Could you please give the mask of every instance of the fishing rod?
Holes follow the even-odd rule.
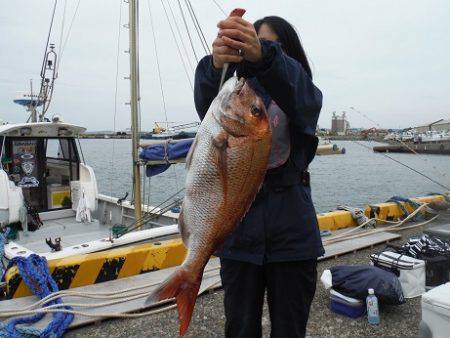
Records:
[[[117,234],[116,238],[118,238],[137,229],[143,225],[156,218],[168,211],[175,206],[179,206],[179,198],[165,206],[162,206],[171,200],[175,197],[180,193],[186,189],[183,187],[175,193],[170,196],[165,200],[156,206],[152,207],[151,210],[144,212],[144,216],[137,219],[129,226],[127,228],[123,233]]]
[[[225,78],[229,67],[230,62],[227,62],[223,64],[223,66],[220,80],[219,87],[219,91],[220,91],[224,83]],[[245,9],[237,8],[233,10],[232,10],[229,16],[230,17],[236,16],[241,17],[245,14],[246,10]],[[239,51],[239,52],[241,56],[241,51]]]

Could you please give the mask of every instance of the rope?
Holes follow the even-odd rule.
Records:
[[[367,217],[362,209],[350,207],[350,206],[349,206],[342,205],[338,206],[337,210],[344,210],[348,211],[352,214],[352,218],[356,221],[358,225],[362,225],[363,224],[366,226],[370,227],[374,227],[376,222],[376,221]]]
[[[166,107],[165,96],[162,81],[161,71],[160,67],[157,43],[154,26],[153,19],[151,12],[150,1],[148,0],[147,2],[148,6],[148,10],[150,22],[150,24],[152,32],[154,51],[155,55],[158,74],[161,97],[162,103],[165,119],[166,125],[168,122],[167,111]],[[163,4],[162,0],[161,3]]]
[[[53,24],[58,0],[55,0],[54,3],[53,7],[52,12],[49,29],[48,33],[45,47],[44,52],[42,65],[41,69],[41,73],[40,74],[42,78],[44,76],[44,72],[46,67],[46,63],[45,62],[48,48],[51,35],[52,28]]]
[[[174,32],[173,28],[169,19],[168,13],[165,6],[163,2],[163,0],[161,0],[161,3],[164,10],[165,15],[169,25],[173,39],[174,39],[177,50],[179,56],[186,76],[190,87],[193,92],[193,86],[191,78],[190,78],[188,70],[183,57]],[[147,1],[149,8],[149,13],[150,11],[150,2],[149,0]],[[166,121],[167,123],[167,119],[166,117]]]
[[[65,23],[66,11],[67,4],[67,0],[64,0],[63,12],[61,25],[61,29],[59,41],[59,46],[61,49],[63,39]],[[58,71],[60,63],[60,58],[58,58],[56,67],[57,71]]]
[[[81,0],[78,0],[77,4],[76,5],[75,10],[70,23],[69,26],[66,37],[62,46],[60,46],[61,50],[59,57],[59,62],[61,62],[65,49],[66,46],[69,39],[72,27],[77,14],[80,3]],[[59,73],[59,69],[58,67],[58,71]]]
[[[186,5],[192,21],[197,32],[197,34],[201,42],[202,46],[204,50],[207,55],[211,54],[208,44],[201,28],[198,20],[190,0],[185,0]]]
[[[427,207],[427,203],[424,203],[413,212],[400,222],[391,222],[375,218],[374,219],[381,222],[391,223],[391,225],[383,228],[379,228],[371,230],[367,230],[366,232],[352,235],[349,234],[365,226],[366,224],[361,225],[343,233],[333,236],[323,241],[324,244],[330,244],[344,240],[362,237],[380,232],[389,231],[398,231],[421,226],[425,225],[435,220],[439,215],[436,215],[429,220],[424,222],[405,227],[401,226],[412,219],[423,209]]]
[[[122,15],[122,0],[119,0],[119,12],[118,27],[117,38],[116,61],[115,85],[114,104],[113,127],[114,135],[116,132],[117,111],[118,91],[119,67],[120,45],[121,31],[122,25],[121,27]],[[113,138],[112,143],[112,150],[110,166],[111,171],[110,176],[110,195],[113,196],[113,183],[112,185],[113,177],[115,172],[114,168],[115,168],[114,164],[115,154],[116,140],[117,139]]]
[[[33,314],[58,313],[76,314],[88,317],[131,318],[136,318],[163,312],[175,308],[176,304],[171,305],[161,308],[140,313],[134,313],[130,314],[122,313],[96,313],[74,310],[67,307],[91,308],[104,307],[140,298],[144,298],[151,294],[152,290],[141,290],[159,285],[163,282],[162,280],[157,282],[139,286],[106,292],[82,292],[70,290],[58,291],[20,310],[8,311],[0,311],[0,317],[8,317]],[[109,299],[112,301],[100,302],[95,302],[91,304],[75,303],[53,304],[54,300],[63,298],[65,297],[76,297],[94,299]],[[220,266],[206,269],[202,277],[215,277],[219,275]],[[200,293],[218,286],[219,280],[211,285]],[[166,303],[167,301],[161,302]],[[46,306],[43,308],[39,307]],[[47,304],[51,305],[45,306]]]
[[[53,314],[51,322],[43,330],[34,328],[28,325],[38,322],[45,316],[45,311],[41,312],[29,313],[33,316],[15,318],[11,320],[6,324],[0,323],[0,337],[17,338],[34,336],[41,337],[61,337],[66,329],[73,320],[73,314],[58,311]],[[42,299],[57,291],[58,293],[58,288],[49,271],[46,258],[33,254],[26,258],[22,257],[14,257],[10,262],[8,267],[16,265],[23,280],[33,294]],[[59,297],[52,300],[48,303],[50,306],[54,305],[63,306],[63,310],[71,311],[72,307],[62,304],[62,300]],[[24,324],[28,326],[20,325]]]
[[[199,59],[196,53],[192,38],[190,32],[184,13],[180,0],[177,0],[178,4],[184,24],[186,30],[190,43],[195,59],[198,64],[199,60]]]
[[[38,97],[43,100],[42,111],[39,118],[43,118],[49,107],[52,100],[53,90],[53,80],[49,83],[46,82],[45,75],[47,64],[46,64],[48,48],[52,30],[55,15],[57,4],[57,0],[55,0],[52,12],[49,29],[45,48],[44,53],[40,75],[41,77],[41,84],[39,92]],[[48,96],[48,88],[50,88],[50,96]],[[37,112],[37,109],[33,110]],[[31,118],[31,114],[30,117],[28,120]]]
[[[168,211],[175,206],[178,206],[180,202],[178,199],[163,207],[162,206],[177,195],[185,189],[182,188],[157,206],[153,207],[150,211],[145,212],[145,215],[138,219],[132,224],[128,228],[128,229],[125,233],[121,234],[121,236],[130,232],[138,228],[163,214]]]
[[[213,0],[212,0],[216,6],[222,13],[226,18],[228,15],[223,8],[218,2],[219,1]]]
[[[176,17],[172,8],[170,1],[167,1],[167,4],[172,17],[172,19],[175,25],[176,31],[177,29],[178,36],[182,46],[187,60],[192,73],[194,73],[194,67],[187,51],[186,45],[185,45],[183,37],[181,33],[181,31],[177,22]]]
[[[418,174],[434,183],[449,192],[450,188],[428,176],[417,170],[405,164],[400,161],[395,159],[388,155],[384,153],[378,153],[381,155],[388,158],[393,161],[405,167]],[[372,148],[361,143],[357,141],[351,141],[353,142],[367,149],[373,150],[372,149]]]
[[[412,206],[416,210],[421,204],[410,199],[399,196],[394,196],[387,200],[387,202],[393,202],[397,204],[404,214],[406,216],[410,215],[405,205],[403,204],[408,204]],[[420,213],[413,219],[415,220],[419,220]]]

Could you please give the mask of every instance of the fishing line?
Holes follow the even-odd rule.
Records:
[[[446,191],[450,191],[450,187],[444,185],[423,173],[413,168],[406,164],[405,164],[398,160],[384,153],[380,153],[380,155],[384,156],[401,165],[424,177],[436,184],[442,188],[446,189]],[[357,141],[351,141],[363,147],[372,151],[373,150],[372,148]]]

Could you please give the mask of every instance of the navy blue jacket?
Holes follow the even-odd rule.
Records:
[[[281,167],[268,170],[263,187],[244,218],[216,255],[222,257],[258,264],[273,262],[314,259],[324,254],[315,211],[311,198],[310,184],[302,184],[298,178],[306,169],[314,157],[318,142],[315,132],[322,103],[322,94],[298,62],[285,54],[278,43],[265,40],[261,40],[263,56],[262,61],[258,63],[245,62],[230,65],[226,78],[230,78],[236,70],[238,77],[245,77],[254,90],[261,96],[267,107],[273,99],[289,118],[291,141],[291,151],[289,161]],[[211,103],[218,93],[221,72],[212,65],[212,55],[203,58],[196,68],[194,97],[196,109],[200,118],[204,118]]]

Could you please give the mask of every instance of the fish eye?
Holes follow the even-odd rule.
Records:
[[[256,117],[259,117],[262,113],[262,109],[255,105],[252,105],[251,108],[251,114]]]

